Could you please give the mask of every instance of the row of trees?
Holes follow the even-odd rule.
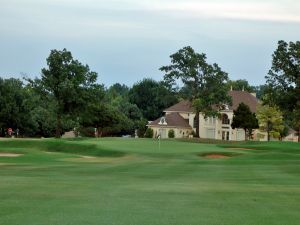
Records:
[[[145,79],[129,87],[119,84],[112,85],[109,89],[97,83],[97,73],[90,70],[88,66],[81,63],[73,57],[71,53],[65,49],[61,50],[52,50],[47,60],[47,67],[42,69],[40,78],[20,80],[16,79],[0,79],[0,119],[1,135],[5,135],[7,128],[19,129],[21,134],[28,136],[53,136],[60,137],[63,132],[75,128],[85,134],[94,134],[94,129],[87,129],[88,127],[97,128],[96,132],[100,135],[110,135],[133,134],[136,129],[141,137],[144,133],[147,121],[155,119],[163,114],[163,109],[177,102],[182,98],[191,100],[199,123],[199,111],[206,116],[218,116],[219,110],[231,102],[228,92],[231,88],[235,90],[243,90],[256,93],[263,103],[280,111],[285,124],[300,131],[300,113],[299,73],[300,43],[287,43],[281,40],[273,56],[273,65],[267,77],[267,84],[256,87],[250,86],[246,80],[230,81],[227,74],[216,64],[207,63],[205,54],[199,54],[190,47],[184,47],[170,57],[171,61],[170,65],[164,66],[159,69],[165,73],[163,81],[158,82],[151,79]],[[268,129],[274,128],[274,122],[268,117]],[[196,134],[199,138],[199,127],[197,126]]]
[[[52,50],[47,60],[47,67],[42,69],[40,78],[19,80],[14,78],[6,79],[0,78],[0,118],[1,136],[7,135],[7,129],[20,130],[20,135],[27,136],[41,136],[48,137],[53,136],[60,137],[64,132],[75,128],[76,131],[80,131],[84,135],[94,135],[96,127],[98,135],[112,135],[133,134],[137,128],[141,136],[144,133],[146,125],[149,119],[153,119],[162,115],[163,109],[177,102],[177,96],[162,82],[158,82],[151,79],[145,79],[137,83],[131,88],[117,83],[108,88],[103,85],[96,82],[97,78],[97,73],[91,71],[88,65],[84,65],[74,58],[71,53],[64,48],[62,51]]]
[[[300,42],[292,42],[288,43],[284,41],[279,41],[278,46],[273,55],[272,66],[266,78],[266,85],[261,86],[260,97],[262,101],[262,105],[259,106],[257,110],[257,119],[256,115],[250,112],[249,107],[243,104],[239,105],[238,109],[234,112],[234,116],[232,126],[234,128],[243,128],[250,138],[253,129],[259,128],[263,131],[267,132],[268,142],[271,136],[281,139],[287,135],[290,128],[296,129],[298,136],[298,142],[300,142]],[[253,89],[247,91],[253,91]]]

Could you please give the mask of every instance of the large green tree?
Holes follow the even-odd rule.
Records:
[[[236,110],[234,110],[234,113],[232,122],[231,126],[234,130],[236,128],[240,128],[244,129],[245,133],[245,140],[247,140],[247,135],[250,139],[251,137],[253,128],[254,129],[260,128],[259,127],[258,121],[255,114],[256,113],[252,113],[248,105],[244,104],[245,103],[240,103]]]
[[[269,86],[269,91],[265,99],[264,98],[265,102],[271,105],[277,105],[282,111],[285,115],[285,118],[289,118],[290,121],[299,134],[299,138],[298,140],[300,143],[300,75],[300,41],[292,42],[288,43],[282,40],[278,42],[278,46],[273,55],[272,66],[266,78]]]
[[[260,130],[267,132],[267,138],[269,142],[270,140],[270,136],[276,137],[280,137],[280,134],[282,134],[285,128],[283,121],[283,117],[281,111],[276,107],[274,107],[266,105],[262,105],[257,108],[257,117],[259,121]]]
[[[95,82],[97,78],[97,73],[91,72],[88,65],[84,65],[77,60],[73,59],[72,53],[65,49],[61,50],[52,50],[47,60],[48,67],[42,69],[42,75],[41,79],[36,78],[33,82],[35,86],[39,88],[45,95],[49,95],[53,97],[56,117],[56,137],[60,137],[62,132],[62,118],[65,116],[71,116],[79,112],[82,106],[84,106],[87,100],[86,90],[90,88]]]
[[[12,78],[8,79],[4,79],[0,78],[0,122],[1,132],[3,136],[8,127],[14,129],[12,130],[21,129],[23,131],[27,121],[26,118],[28,115],[28,111],[24,107],[24,102],[26,97],[22,81]]]
[[[129,101],[134,104],[139,108],[142,113],[143,117],[149,120],[153,120],[159,117],[163,114],[163,110],[177,102],[177,99],[173,92],[162,82],[158,82],[152,79],[143,79],[143,80],[133,85],[129,92]]]
[[[203,113],[205,117],[210,116],[216,116],[220,107],[231,102],[226,85],[225,85],[228,80],[228,74],[225,72],[216,64],[211,65],[206,62],[206,55],[195,52],[194,49],[188,46],[181,49],[170,56],[171,60],[171,64],[160,68],[161,71],[165,72],[164,81],[172,86],[178,85],[177,82],[181,81],[189,91],[189,98],[192,102],[196,115],[196,123],[198,124],[196,128],[196,136],[199,137],[199,112]]]

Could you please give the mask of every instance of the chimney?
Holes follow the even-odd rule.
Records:
[[[233,91],[233,88],[231,84],[230,92],[231,91]]]
[[[245,91],[244,87],[243,85],[242,89],[243,93]]]

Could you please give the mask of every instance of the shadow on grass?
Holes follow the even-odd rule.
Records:
[[[29,150],[35,150],[51,152],[57,152],[73,154],[77,154],[90,156],[105,157],[121,157],[127,155],[123,152],[103,149],[95,144],[83,143],[84,142],[75,141],[73,142],[59,139],[59,140],[54,139],[42,140],[24,140],[20,139],[16,140],[1,142],[1,149],[8,148],[18,150],[16,149]]]

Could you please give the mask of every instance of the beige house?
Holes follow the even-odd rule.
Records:
[[[292,129],[289,129],[288,136],[286,136],[283,140],[283,141],[287,141],[298,142],[298,135],[296,131]]]
[[[225,109],[220,111],[221,117],[219,118],[214,117],[206,118],[200,113],[199,129],[200,137],[202,138],[224,140],[245,140],[245,134],[243,129],[232,129],[231,124],[233,117],[233,111],[237,108],[239,104],[243,102],[249,106],[251,111],[255,113],[258,104],[258,100],[256,99],[255,94],[251,94],[247,92],[243,91],[230,91],[229,94],[232,98],[232,106],[226,106]],[[173,129],[175,133],[175,138],[184,138],[189,137],[192,133],[196,131],[195,114],[191,104],[191,102],[185,100],[178,103],[164,110],[165,116],[161,117],[156,120],[149,123],[148,127],[152,128],[154,132],[154,137],[161,136],[161,138],[168,138],[168,134],[169,130]],[[256,138],[256,134],[254,131],[254,138]]]

